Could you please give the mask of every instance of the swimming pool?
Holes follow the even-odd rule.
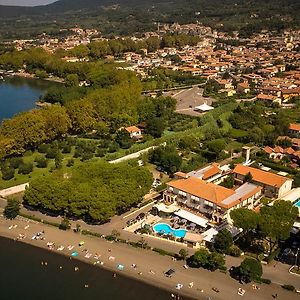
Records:
[[[174,236],[178,238],[184,238],[186,234],[187,230],[183,229],[175,229],[173,228],[169,225],[165,223],[159,223],[153,226],[153,230],[157,233],[161,233],[164,235],[172,234]]]
[[[299,210],[300,208],[300,198],[298,201],[294,203],[294,207],[295,205]]]

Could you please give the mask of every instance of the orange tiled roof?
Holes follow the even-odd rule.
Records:
[[[233,173],[239,174],[244,176],[249,173],[251,174],[254,181],[262,183],[271,186],[276,187],[280,187],[289,179],[282,176],[268,172],[258,169],[251,167],[246,166],[239,164],[234,168]]]
[[[288,154],[292,154],[296,151],[290,147],[285,149],[284,148],[284,152]]]
[[[203,178],[201,179],[205,180],[221,172],[220,171],[218,164],[213,163],[211,166],[211,168],[210,168],[203,174]]]
[[[273,153],[273,149],[271,147],[267,146],[263,149],[266,153],[270,154]]]
[[[138,127],[134,126],[129,126],[131,127],[126,127],[125,130],[130,133],[139,132],[140,132],[140,129]]]
[[[282,147],[278,146],[277,146],[272,150],[276,153],[283,153],[284,151]]]
[[[292,123],[289,125],[289,129],[292,130],[296,131],[300,131],[300,124],[296,123]]]
[[[277,98],[271,95],[269,95],[263,94],[262,93],[258,95],[257,98],[257,99],[264,100],[265,100],[273,101]]]
[[[188,177],[190,178],[177,180],[167,183],[168,186],[172,187],[187,193],[203,199],[207,200],[216,204],[220,204],[220,202],[236,193],[234,191],[221,186],[206,182],[200,179],[193,177]]]

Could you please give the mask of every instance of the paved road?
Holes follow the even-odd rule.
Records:
[[[125,156],[117,159],[115,160],[109,161],[109,163],[118,163],[129,160],[139,158],[141,154],[146,153],[151,150],[156,148],[156,146],[152,146],[152,147],[147,148],[131,154]]]
[[[0,191],[0,197],[5,197],[25,191],[26,187],[29,186],[29,183],[24,183],[26,184],[16,185],[18,186],[13,186],[13,187],[1,190]]]

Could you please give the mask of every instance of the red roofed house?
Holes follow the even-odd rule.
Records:
[[[130,138],[134,139],[138,139],[142,138],[142,134],[141,129],[137,128],[139,127],[133,126],[129,126],[131,127],[126,127],[125,130],[130,134]]]
[[[271,95],[264,94],[260,93],[261,94],[257,95],[256,99],[259,101],[261,101],[267,104],[277,103],[281,104],[281,99],[275,96]]]
[[[294,136],[299,136],[300,134],[300,124],[298,123],[291,123],[289,126],[289,133],[293,135]]]
[[[284,156],[293,154],[295,152],[291,147],[287,148],[284,148],[277,146],[274,148],[272,148],[268,146],[267,146],[262,150],[269,155],[269,158],[276,160],[281,160]]]
[[[296,97],[300,96],[300,87],[296,87],[298,88],[287,89],[283,89],[281,90],[281,94],[284,100],[284,101],[288,101],[290,99],[294,97]]]
[[[252,183],[259,185],[263,188],[263,192],[267,197],[274,198],[280,198],[290,191],[292,187],[293,180],[289,178],[265,171],[251,167],[238,164],[233,171],[234,177],[236,182],[241,183],[241,184],[245,182],[245,176],[250,173],[252,176],[251,184]]]
[[[237,86],[237,92],[240,93],[241,93],[245,94],[250,92],[250,87],[248,83],[246,82],[242,82],[243,83],[239,83]]]

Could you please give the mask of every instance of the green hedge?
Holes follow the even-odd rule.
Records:
[[[179,256],[175,253],[167,251],[163,249],[157,248],[153,248],[152,251],[159,253],[160,255],[167,256],[176,257]]]
[[[299,172],[296,170],[292,169],[289,167],[284,166],[277,163],[272,162],[266,159],[258,159],[257,161],[261,162],[263,165],[277,171],[281,171],[286,172],[290,174],[296,174]]]
[[[261,282],[267,284],[271,284],[271,280],[266,278],[261,278]]]
[[[294,286],[292,285],[284,284],[286,285],[281,285],[282,288],[287,290],[295,292],[294,291],[296,290]]]
[[[98,237],[102,237],[102,235],[100,233],[92,232],[88,230],[83,230],[80,232],[84,235],[88,235]]]

